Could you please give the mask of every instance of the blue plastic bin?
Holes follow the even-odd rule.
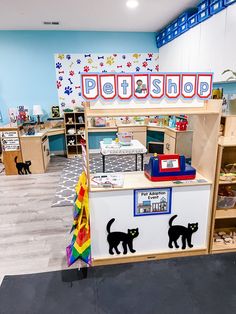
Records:
[[[166,29],[163,29],[161,32],[161,39],[165,38],[166,36]]]
[[[157,33],[156,36],[156,41],[160,41],[161,37],[161,33]]]
[[[172,24],[169,24],[166,28],[166,33],[167,35],[171,33],[172,29]]]
[[[177,19],[173,21],[172,24],[172,30],[174,30],[178,28],[178,19]]]
[[[165,38],[164,37],[161,41],[161,44],[162,46],[166,44],[167,43],[167,39]]]
[[[162,40],[158,40],[157,43],[157,48],[160,48],[162,45]]]
[[[224,5],[223,0],[217,0],[210,4],[210,13],[211,15],[215,14],[219,12],[225,8]]]
[[[224,6],[228,6],[236,2],[236,0],[224,0]]]
[[[173,38],[173,33],[169,33],[171,34],[168,34],[166,38],[167,42],[170,42]]]
[[[178,26],[180,26],[187,22],[189,17],[196,13],[197,11],[197,9],[189,9],[189,10],[180,15],[178,19]]]
[[[173,34],[173,38],[175,38],[179,36],[180,34],[180,29],[178,28],[174,30],[172,34]]]
[[[184,33],[185,32],[189,29],[188,27],[188,23],[187,22],[185,23],[180,26],[179,25],[179,30],[180,34]]]
[[[203,1],[197,6],[198,10],[198,12],[200,12],[207,9],[209,5],[209,0],[204,0],[206,1]]]
[[[211,16],[209,10],[209,8],[206,8],[208,9],[202,11],[197,14],[198,16],[198,21],[201,22],[207,19]]]
[[[198,14],[197,13],[188,18],[188,27],[191,28],[197,25],[198,23]]]

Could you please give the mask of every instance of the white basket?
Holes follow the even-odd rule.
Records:
[[[130,132],[118,132],[117,134],[119,141],[121,145],[131,145],[131,141],[133,138],[133,134]]]

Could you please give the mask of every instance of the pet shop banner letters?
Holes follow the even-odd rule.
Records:
[[[116,98],[120,100],[139,99],[152,98],[150,99],[156,100],[164,98],[173,99],[191,99],[197,97],[202,100],[207,99],[211,96],[212,86],[212,80],[213,74],[211,73],[162,73],[153,74],[147,73],[142,73],[123,74],[112,73],[100,74],[89,74],[85,73],[81,74],[82,88],[82,95],[84,99],[89,101],[96,100],[99,98],[106,101],[112,100]]]

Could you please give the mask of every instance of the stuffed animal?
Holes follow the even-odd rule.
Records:
[[[75,139],[72,139],[68,140],[68,146],[76,145],[75,144]]]
[[[68,117],[67,125],[68,124],[73,124],[73,118],[72,117]]]
[[[76,133],[76,132],[75,128],[69,128],[67,132],[68,134],[72,135]]]

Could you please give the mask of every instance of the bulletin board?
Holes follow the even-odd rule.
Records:
[[[65,54],[59,53],[55,55],[56,83],[59,103],[62,108],[73,108],[79,105],[83,100],[81,90],[81,79],[80,74],[83,73],[95,72],[99,73],[114,72],[122,73],[145,72],[159,72],[159,53],[127,53],[123,54],[119,53],[107,54],[100,53],[100,54],[87,53],[81,54]]]

